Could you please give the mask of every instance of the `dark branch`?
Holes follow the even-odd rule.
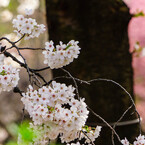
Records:
[[[45,48],[33,48],[26,47],[22,48],[19,48],[19,50],[45,50]]]
[[[16,62],[19,64],[21,65],[19,66],[26,68],[27,70],[27,65],[24,63],[23,63],[20,61],[15,57],[11,54],[9,52],[5,51],[4,54],[6,57],[10,57]],[[34,71],[36,70],[34,70],[30,68],[29,67],[29,71],[32,73],[33,73],[41,78],[44,82],[44,83],[48,83],[47,82],[44,78],[45,77],[43,77],[38,73]]]

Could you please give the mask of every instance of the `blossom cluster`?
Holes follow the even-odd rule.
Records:
[[[85,143],[91,144],[90,143],[95,141],[95,139],[99,137],[100,133],[102,127],[100,126],[95,127],[97,128],[93,128],[91,127],[85,126],[83,129],[83,132],[84,130],[85,134],[82,133],[80,137],[81,138],[85,138],[85,140],[86,138]]]
[[[145,136],[140,134],[136,139],[137,140],[133,142],[133,145],[144,145],[145,143]],[[129,141],[125,138],[126,139],[121,140],[121,143],[124,145],[130,145]]]
[[[10,65],[0,65],[0,93],[3,91],[9,91],[18,84],[19,76],[19,69],[14,68]]]
[[[78,54],[80,53],[80,49],[81,49],[78,45],[79,42],[77,41],[72,40],[70,41],[66,44],[63,44],[60,40],[60,45],[56,45],[56,47],[54,47],[54,45],[53,41],[47,42],[45,44],[45,49],[47,50],[43,51],[43,53],[45,58],[44,63],[44,64],[48,64],[48,67],[49,65],[51,69],[58,68],[60,68],[64,66],[69,64],[70,63],[75,59],[73,58],[78,58]]]
[[[67,86],[64,84],[56,83],[54,80],[51,85],[47,87],[45,86],[42,87],[37,90],[34,90],[32,86],[29,86],[29,87],[26,93],[23,93],[22,102],[24,103],[25,107],[33,121],[33,124],[31,125],[35,132],[41,133],[41,136],[37,134],[37,139],[36,137],[35,141],[39,142],[43,141],[46,142],[49,140],[53,140],[57,138],[59,134],[60,135],[61,141],[62,143],[66,142],[67,143],[76,139],[80,137],[80,133],[84,126],[85,126],[86,120],[87,120],[89,111],[87,110],[87,106],[83,99],[78,100],[74,98],[75,94],[74,93],[75,88],[71,86]],[[89,135],[95,138],[99,136],[100,129],[96,127],[96,130],[92,132],[88,131]],[[90,140],[86,140],[86,142],[90,143]],[[83,134],[80,138],[84,138]]]
[[[18,15],[16,19],[13,19],[12,24],[13,22],[13,27],[17,29],[13,31],[16,32],[18,36],[21,36],[25,34],[25,38],[24,38],[25,40],[28,39],[32,38],[37,37],[42,33],[45,31],[45,26],[42,24],[38,25],[40,24],[37,24],[36,20],[31,18],[26,18],[22,15]],[[27,11],[26,14],[29,14],[29,11]]]

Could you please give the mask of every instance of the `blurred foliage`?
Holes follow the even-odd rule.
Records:
[[[20,127],[18,132],[21,136],[21,137],[24,142],[28,142],[28,143],[33,141],[34,132],[33,131],[29,126],[29,123],[28,122],[24,122]]]
[[[12,31],[12,25],[11,21],[9,22],[2,22],[0,19],[0,35],[4,35],[5,34],[13,32]],[[8,6],[4,8],[0,8],[0,13],[4,10],[8,10],[15,15],[17,14],[17,8],[19,4],[20,3],[16,0],[10,0],[10,2]]]
[[[14,93],[10,95],[6,93],[6,95],[3,100],[2,98],[1,104],[5,104],[6,102],[6,110],[3,106],[4,109],[1,109],[2,107],[2,105],[0,105],[0,119],[4,122],[5,127],[8,134],[8,136],[4,137],[4,140],[0,140],[0,145],[17,145],[17,142],[18,134],[21,134],[22,140],[24,140],[23,145],[28,145],[28,143],[32,141],[33,136],[35,135],[29,127],[29,122],[27,121],[21,124],[16,124],[21,121],[21,116],[22,115],[18,114],[23,112],[21,112],[22,106],[20,106],[21,102],[20,99],[16,98],[16,96],[13,97],[12,95],[16,95]],[[1,16],[2,12],[6,10],[10,11],[13,15],[13,19],[14,18],[20,13],[17,10],[17,9],[20,4],[19,0],[10,0],[10,2],[8,6],[6,7],[0,7],[0,37],[4,36],[4,35],[12,33],[14,29],[13,30],[12,20],[6,22],[2,21],[2,17]],[[38,52],[33,52],[33,55],[30,51],[29,53],[22,52],[28,61],[29,65],[33,67],[42,66],[43,65],[43,61],[39,61],[42,60],[42,59],[40,51]],[[45,47],[43,46],[42,46],[47,39],[48,35],[46,30],[45,34],[41,35],[40,37],[35,39],[31,39],[30,41],[22,41],[21,43],[22,48],[23,46],[24,45],[33,45],[34,49],[36,47]],[[32,17],[35,18],[37,18],[38,23],[44,23],[45,25],[45,1],[40,1],[40,5],[39,7]],[[25,72],[21,72],[24,77],[24,78],[21,79],[21,83],[20,85],[22,88],[24,91],[27,85],[27,76],[23,75],[25,74]],[[44,72],[45,77],[47,78],[51,77],[47,72],[47,74]],[[28,58],[33,58],[33,57],[37,58],[36,61],[32,61]],[[5,118],[7,118],[7,123],[2,115],[4,114]],[[14,115],[10,113],[11,109],[14,113]],[[14,100],[12,101],[8,101],[10,100],[9,97]],[[55,143],[54,141],[51,145],[56,145]],[[1,73],[4,75],[5,74],[4,72],[0,72]],[[25,119],[27,118],[27,115],[25,115]],[[14,116],[12,119],[9,117]],[[18,104],[16,105],[10,105],[12,104]],[[57,145],[61,145],[62,144],[57,144]],[[18,113],[17,113],[17,111],[20,112]],[[15,37],[15,36],[16,35],[12,36]],[[5,112],[7,112],[6,113],[2,113]],[[14,99],[15,97],[15,101]]]
[[[15,139],[16,140],[11,140],[7,143],[5,144],[8,145],[16,145],[18,144],[17,141],[18,136],[20,136],[22,141],[22,143],[18,145],[27,145],[32,142],[33,142],[33,137],[36,136],[35,132],[32,132],[34,131],[30,128],[29,123],[29,121],[24,121],[23,123],[19,125],[15,124],[12,124],[9,128],[10,131],[12,135],[16,137],[14,137]],[[57,144],[54,142],[53,142],[48,145],[63,145],[61,144]]]
[[[9,10],[14,14],[18,13],[16,11],[19,4],[17,0],[10,0],[10,2],[7,8],[9,9],[7,10]]]
[[[17,145],[17,139],[18,135],[20,135],[22,140],[23,140],[23,145],[28,145],[31,141],[32,143],[32,141],[34,134],[35,134],[29,126],[29,122],[28,121],[24,121],[21,125],[18,125],[14,124],[16,125],[11,125],[9,128],[10,132],[14,130],[16,130],[14,131],[16,132],[11,134],[15,135],[16,141],[14,140],[9,141],[6,145]]]

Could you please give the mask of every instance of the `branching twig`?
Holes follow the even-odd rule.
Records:
[[[15,57],[11,54],[9,52],[5,51],[4,54],[6,57],[10,57],[16,62],[19,64],[21,65],[19,66],[26,68],[27,70],[27,68],[26,64],[25,64],[20,61]],[[44,83],[48,83],[47,82],[44,78],[45,77],[43,77],[38,73],[33,70],[34,69],[29,68],[29,71],[40,77],[44,82]]]
[[[45,48],[33,48],[26,47],[22,48],[19,48],[19,50],[45,50]]]
[[[94,115],[100,119],[112,130],[113,134],[115,134],[120,142],[121,142],[119,135],[116,133],[115,128],[115,127],[119,121],[123,120],[122,119],[129,110],[134,106],[135,111],[137,114],[138,115],[140,128],[139,127],[140,131],[141,134],[141,121],[140,116],[137,110],[136,111],[136,107],[132,97],[128,91],[122,86],[118,83],[112,80],[108,79],[99,78],[88,81],[81,80],[73,77],[69,72],[63,69],[62,70],[67,73],[70,77],[64,76],[62,76],[54,78],[54,79],[65,78],[69,79],[73,79],[74,82],[74,79],[76,83],[76,80],[82,83],[84,83],[89,85],[92,83],[90,82],[100,81],[104,81],[111,82],[115,84],[125,91],[126,95],[127,93],[129,97],[132,103],[132,104],[122,115],[119,119],[114,125],[113,128],[111,127],[109,123],[108,123],[101,117],[97,114],[91,109],[88,107],[89,111],[90,109],[91,111]],[[76,87],[76,90],[78,90],[78,87]],[[114,141],[112,141],[113,144]],[[113,136],[112,139],[113,140]]]
[[[6,37],[2,37],[1,36],[0,41],[2,40],[5,40],[9,42],[10,44],[14,44],[15,43],[11,41]]]
[[[141,119],[139,114],[137,110],[136,111],[136,107],[133,99],[129,92],[122,86],[120,84],[113,80],[100,78],[96,78],[98,79],[95,79],[88,81],[89,83],[97,81],[102,81],[111,82],[115,84],[121,88],[123,90],[124,90],[125,93],[128,94],[129,97],[134,107],[135,111],[136,112],[139,119],[139,130],[141,135]]]
[[[115,130],[116,125],[122,120],[125,115],[133,106],[133,104],[130,106],[129,106],[127,110],[126,109],[120,118],[119,118],[117,122],[113,125],[113,129]],[[112,144],[115,145],[114,140],[114,132],[112,130]]]
[[[93,145],[95,145],[86,133],[82,130],[80,131],[89,139],[92,144]]]
[[[26,64],[26,60],[23,56],[19,50],[19,49],[16,45],[15,47],[18,53],[22,58],[24,62],[29,76],[29,80],[32,85],[31,79],[31,76],[29,68],[27,62]]]
[[[18,41],[12,42],[15,44],[22,40],[25,36],[25,34],[21,36],[20,39],[16,40]]]
[[[107,121],[105,121],[102,117],[97,114],[88,106],[87,107],[94,115],[105,123],[113,132],[117,137],[119,141],[120,143],[121,141],[121,140],[119,136],[116,132]]]
[[[76,93],[79,100],[80,98],[78,88],[78,86],[75,79],[71,74],[69,74],[71,73],[66,70],[62,68],[60,69],[62,70],[70,76],[70,79],[71,77],[73,81],[76,89]]]
[[[54,78],[48,82],[47,82],[43,76],[39,73],[38,72],[46,70],[50,68],[51,67],[47,67],[39,69],[33,69],[29,67],[26,61],[26,60],[21,53],[20,50],[45,50],[45,48],[30,48],[24,47],[26,48],[20,48],[16,46],[16,42],[17,43],[22,40],[25,36],[25,33],[23,36],[16,41],[14,42],[10,41],[8,38],[4,37],[0,38],[0,42],[1,40],[5,40],[12,45],[10,47],[6,49],[2,52],[6,57],[10,57],[22,67],[24,67],[27,71],[29,76],[29,80],[31,84],[31,76],[33,76],[36,81],[32,80],[32,81],[36,86],[40,87],[42,86],[40,80],[36,77],[38,76],[45,84],[43,85],[49,85],[52,81],[53,80],[59,79],[61,78],[72,79],[74,83],[76,90],[76,94],[78,98],[79,99],[80,99],[77,82],[75,81],[81,82],[79,83],[84,83],[88,85],[90,85],[92,82],[101,81],[111,82],[120,87],[129,97],[132,103],[132,105],[127,109],[113,126],[113,127],[99,115],[93,111],[90,107],[87,106],[88,110],[90,110],[94,115],[105,123],[112,131],[112,141],[113,145],[115,145],[114,142],[114,134],[115,134],[120,142],[121,142],[119,135],[116,133],[115,128],[117,125],[123,118],[128,111],[134,106],[135,112],[136,112],[139,119],[139,125],[140,135],[141,133],[141,119],[139,114],[137,110],[133,99],[129,92],[122,86],[114,80],[108,79],[99,78],[88,81],[81,80],[72,76],[70,72],[62,68],[60,69],[64,72],[69,76],[61,76]],[[13,48],[17,48],[16,49],[19,55],[23,58],[24,62],[24,63],[18,60],[18,59],[8,52],[6,51]],[[17,87],[15,87],[13,91],[16,93],[19,93],[22,97],[22,91]],[[82,131],[87,137],[91,142],[94,145],[94,144],[84,131]],[[23,113],[22,122],[24,118],[24,107],[23,109]],[[39,84],[36,83],[38,82]]]
[[[23,91],[21,91],[18,87],[14,87],[13,92],[15,93],[19,93],[22,97],[23,95],[22,96]]]
[[[36,72],[43,71],[49,69],[50,69],[49,65],[48,67],[46,67],[39,69],[31,69]]]

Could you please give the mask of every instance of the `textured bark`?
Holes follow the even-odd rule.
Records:
[[[119,0],[89,0],[91,1],[83,0],[46,0],[47,21],[49,30],[49,39],[54,41],[56,45],[60,40],[66,43],[70,40],[74,39],[80,41],[81,53],[78,59],[66,67],[74,76],[84,80],[88,80],[99,77],[104,78],[112,79],[118,82],[126,88],[131,94],[133,97],[133,73],[131,65],[131,56],[128,51],[129,49],[127,33],[127,26],[130,19],[130,16],[127,8],[123,2]],[[94,111],[100,115],[109,122],[114,122],[118,120],[123,112],[130,106],[131,102],[129,98],[125,93],[125,92],[115,85],[108,82],[96,82],[89,86],[83,85],[79,85],[79,90],[81,97],[85,97],[88,104]],[[120,127],[117,127],[117,131],[121,138],[127,137],[132,141],[137,134],[137,124]],[[96,144],[103,145],[111,145],[111,131],[106,127],[104,127],[101,133],[101,136],[97,139]],[[102,122],[90,113],[88,122],[92,123]],[[135,118],[137,116],[131,115],[130,111],[123,120],[130,120]],[[60,75],[60,71],[55,70],[53,75]],[[119,145],[119,144],[116,140],[116,144]]]

